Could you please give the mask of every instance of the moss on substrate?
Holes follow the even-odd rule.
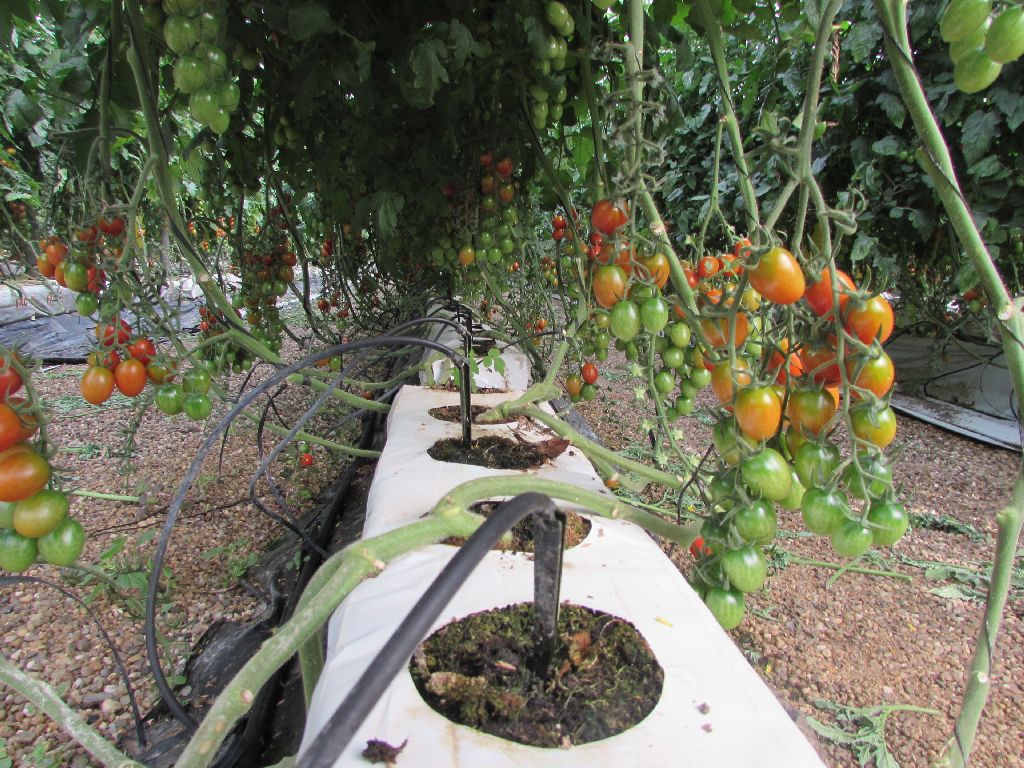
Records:
[[[425,640],[414,655],[409,668],[418,691],[432,708],[453,721],[514,742],[542,747],[565,747],[600,740],[625,731],[643,720],[654,708],[661,695],[664,673],[644,639],[627,620],[577,605],[561,605],[558,630],[560,641],[546,674],[538,674],[539,654],[531,602],[473,614],[440,629]]]
[[[468,449],[459,438],[449,438],[440,440],[428,449],[427,454],[433,459],[445,462],[476,465],[494,469],[523,470],[539,466],[544,462],[544,456],[534,448],[503,437],[487,435],[472,440]]]
[[[534,553],[533,523],[532,517],[528,517],[515,525],[511,530],[511,539],[499,541],[492,549],[500,551]],[[566,516],[565,534],[563,548],[570,549],[582,542],[590,532],[592,525],[589,520],[569,510],[565,510]],[[486,501],[472,505],[470,510],[485,517],[489,516],[502,502]],[[462,537],[450,537],[439,543],[456,546],[464,545],[466,539]]]

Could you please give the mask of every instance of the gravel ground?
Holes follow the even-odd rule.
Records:
[[[129,400],[117,395],[100,408],[84,403],[78,389],[84,366],[59,366],[33,377],[42,397],[56,411],[49,435],[60,448],[55,463],[68,488],[147,497],[149,505],[71,496],[71,514],[82,523],[89,535],[81,562],[96,564],[124,583],[147,578],[156,537],[164,522],[167,505],[197,452],[206,432],[226,410],[219,403],[207,425],[189,421],[182,415],[170,419],[152,407],[143,418],[135,439],[134,470],[128,477],[123,474],[124,429],[134,413]],[[239,420],[226,445],[222,471],[218,472],[216,449],[208,458],[182,510],[172,538],[166,566],[172,575],[160,599],[159,626],[167,639],[163,651],[166,672],[180,671],[192,646],[215,620],[246,621],[261,610],[261,604],[236,577],[281,535],[283,529],[248,502],[248,478],[258,463],[254,424]],[[74,601],[51,589],[36,584],[5,588],[0,594],[0,645],[8,659],[64,691],[65,700],[112,740],[118,741],[134,731],[126,688],[97,626]],[[93,764],[58,731],[55,724],[6,688],[0,691],[0,743],[17,766],[83,766]],[[158,700],[147,662],[139,603],[144,601],[145,581],[141,590],[129,589],[122,597],[100,588],[91,602],[92,611],[113,639],[126,665],[143,714]],[[313,447],[314,466],[296,469],[294,453],[274,467],[293,513],[306,514],[320,491],[334,480],[338,466],[328,453]],[[75,573],[36,564],[24,574],[52,580],[81,597],[90,596],[96,586],[75,584]],[[301,394],[283,399],[282,411],[299,413]],[[125,544],[121,553],[102,555],[118,540]],[[236,391],[243,377],[232,377],[230,386]]]
[[[805,558],[838,563],[826,540],[804,533],[799,512],[781,514],[777,554],[770,561],[776,568],[764,591],[749,598],[747,619],[731,634],[753,665],[786,706],[805,725],[807,716],[834,725],[836,713],[828,706],[862,707],[906,705],[937,710],[937,715],[895,710],[884,724],[888,748],[903,768],[930,766],[949,737],[964,685],[967,665],[983,615],[982,601],[944,598],[931,591],[957,583],[928,570],[929,564],[947,564],[976,572],[992,562],[996,530],[993,513],[1007,500],[1021,458],[1012,453],[977,443],[901,415],[898,426],[894,481],[902,486],[910,513],[932,521],[954,521],[974,528],[978,541],[967,534],[915,527],[894,548],[873,554],[865,566],[910,575],[912,582],[848,572],[829,585],[837,570],[788,562],[785,552]],[[983,716],[971,762],[977,768],[1010,768],[1024,766],[1024,579],[1012,593],[998,638],[991,694]],[[641,426],[644,409],[632,407],[633,388],[624,359],[615,352],[602,367],[599,398],[578,408],[596,432],[611,448],[622,449],[647,441]],[[680,420],[683,449],[702,455],[710,443],[710,428],[693,418]],[[852,749],[818,737],[819,752],[831,767],[860,765]],[[667,547],[674,562],[686,573],[693,563],[689,553]],[[717,402],[708,389],[698,398],[698,411],[714,407]],[[1018,577],[1024,565],[1018,558]]]

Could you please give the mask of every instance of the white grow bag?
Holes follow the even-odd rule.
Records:
[[[504,364],[504,371],[500,372],[492,367],[484,367],[484,355],[478,355],[477,360],[481,363],[478,371],[474,376],[474,382],[477,388],[505,390],[524,390],[529,388],[531,367],[529,360],[525,354],[514,346],[510,345],[501,350],[500,357]],[[450,377],[453,369],[452,361],[446,357],[439,359],[433,359],[429,371],[420,371],[420,384],[430,385],[447,382]],[[437,324],[429,327],[427,338],[434,340],[460,353],[463,348],[463,338],[453,327]],[[422,358],[425,363],[439,354],[433,349],[426,349]],[[434,316],[454,319],[449,311],[435,311]]]
[[[406,746],[398,760],[403,767],[454,766],[501,768],[528,766],[717,766],[721,768],[824,768],[817,754],[679,572],[645,532],[627,522],[591,517],[593,527],[584,541],[564,554],[561,599],[624,617],[645,637],[664,671],[664,687],[658,704],[642,722],[617,736],[563,750],[524,746],[449,721],[423,702],[407,670],[400,672],[334,765],[365,767],[361,752],[370,738]],[[457,549],[435,544],[395,560],[379,575],[356,588],[330,620],[325,670],[313,696],[302,747],[308,746],[409,611]],[[389,418],[389,435],[367,502],[366,538],[419,519],[448,490],[469,478],[509,473],[437,462],[424,455],[424,448],[440,436],[458,436],[460,425],[435,421],[426,412],[439,404],[457,404],[457,394],[404,387]],[[533,599],[532,555],[490,551],[436,621],[431,631],[468,614]],[[604,488],[587,461],[573,449],[535,473],[596,490]],[[478,396],[485,403],[499,402],[509,395]],[[486,430],[474,424],[477,435]]]

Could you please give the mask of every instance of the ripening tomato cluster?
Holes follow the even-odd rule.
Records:
[[[430,260],[434,266],[444,268],[469,280],[477,277],[476,271],[484,264],[489,268],[503,267],[509,272],[517,272],[521,267],[515,255],[519,247],[519,235],[516,230],[520,218],[516,205],[519,197],[514,162],[508,155],[496,160],[494,152],[489,151],[482,154],[479,160],[480,173],[479,183],[462,192],[451,182],[443,189],[454,212],[466,214],[454,218],[450,224],[450,233],[431,249]]]
[[[200,352],[202,358],[214,372],[240,373],[250,369],[253,363],[253,356],[243,347],[227,339],[221,343],[204,346]],[[206,306],[201,306],[199,310],[200,318],[199,329],[204,340],[213,339],[225,335],[229,328],[225,315]],[[233,309],[237,318],[240,314],[238,309]]]
[[[28,442],[38,428],[36,416],[28,402],[14,394],[23,386],[22,378],[12,365],[13,353],[5,353],[0,372],[0,441],[0,569],[16,573],[24,571],[40,558],[53,565],[67,566],[77,559],[84,545],[85,535],[82,525],[68,515],[69,505],[66,495],[59,490],[46,487],[53,476],[49,462]]]
[[[568,60],[568,43],[572,40],[575,30],[575,21],[567,6],[557,0],[549,0],[545,6],[545,20],[552,34],[538,34],[534,46],[534,69],[531,80],[527,86],[527,91],[531,122],[537,131],[544,131],[547,126],[556,124],[562,119],[565,103],[568,98],[567,79],[563,73],[566,69]],[[537,28],[544,27],[538,23]]]
[[[847,273],[824,269],[808,285],[802,267],[790,251],[777,246],[744,256],[742,243],[737,260],[697,263],[701,314],[692,318],[713,389],[722,409],[712,437],[720,465],[707,487],[708,514],[703,525],[694,584],[721,625],[730,629],[742,621],[745,593],[759,589],[768,574],[763,547],[773,539],[777,522],[777,507],[799,511],[809,532],[829,536],[833,550],[842,557],[859,557],[872,546],[892,546],[908,528],[907,510],[894,500],[891,489],[892,469],[883,451],[895,438],[896,418],[887,401],[894,381],[894,364],[880,345],[893,333],[893,309],[885,297],[859,290]],[[845,397],[854,455],[845,461],[831,437],[841,418]],[[757,296],[740,294],[736,278],[744,268]],[[782,309],[750,315],[763,299]]]
[[[125,223],[121,217],[101,215],[95,223],[77,228],[69,246],[55,235],[40,241],[40,253],[37,257],[37,270],[45,277],[52,278],[60,285],[79,294],[76,300],[76,307],[81,315],[90,316],[100,308],[98,296],[106,285],[106,273],[103,267],[115,263],[123,251],[125,235]]]
[[[234,307],[239,310],[245,308],[245,319],[253,329],[253,335],[265,343],[276,352],[280,350],[282,327],[278,305],[278,300],[287,293],[289,285],[295,279],[294,268],[297,263],[297,256],[290,250],[287,237],[282,235],[273,239],[271,244],[265,246],[261,254],[257,248],[246,250],[242,255],[239,271],[242,282],[240,290],[233,300]],[[270,227],[277,229],[277,222],[283,224],[278,215],[270,218]]]

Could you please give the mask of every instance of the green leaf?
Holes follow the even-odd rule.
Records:
[[[290,7],[288,11],[288,27],[291,38],[297,41],[303,41],[317,35],[334,31],[336,27],[331,18],[329,10],[319,3],[310,0]]]
[[[999,120],[995,112],[978,110],[968,116],[963,122],[962,143],[964,155],[970,165],[977,162],[988,150],[995,136]]]
[[[434,103],[434,97],[442,83],[448,83],[449,79],[445,64],[448,54],[445,43],[437,39],[429,39],[420,42],[412,49],[409,59],[409,69],[412,76],[411,80],[403,79],[401,84],[403,95],[412,106],[422,109],[430,108]]]
[[[881,92],[875,100],[895,126],[902,128],[906,117],[906,110],[900,98],[893,94],[886,92]]]
[[[867,59],[875,50],[881,42],[881,28],[877,23],[858,20],[857,23],[852,24],[843,39],[843,52],[851,57],[854,62],[860,63]]]
[[[899,154],[901,150],[898,142],[896,138],[892,136],[887,136],[871,144],[871,148],[874,153],[881,156],[895,156]]]
[[[462,24],[457,20],[453,20],[450,25],[449,30],[449,40],[452,46],[452,62],[456,68],[461,68],[473,50],[474,40],[473,36],[468,27]]]
[[[658,24],[667,24],[671,23],[677,11],[677,0],[654,0],[650,9],[651,16]]]
[[[978,595],[957,584],[950,584],[928,590],[929,592],[946,599],[971,600],[978,599]]]

